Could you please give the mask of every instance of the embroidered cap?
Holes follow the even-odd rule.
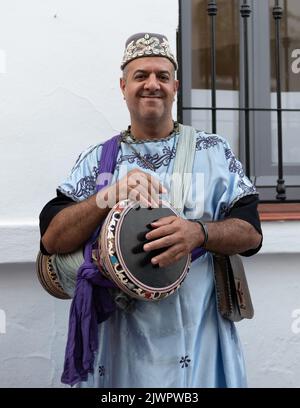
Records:
[[[169,43],[167,37],[161,34],[153,33],[137,33],[128,38],[127,42],[126,40],[125,50],[121,67],[122,71],[126,65],[131,61],[138,58],[147,57],[164,57],[169,59],[173,64],[176,70],[178,69],[178,65],[176,59],[171,51]]]

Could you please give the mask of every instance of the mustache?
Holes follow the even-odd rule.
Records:
[[[144,92],[139,95],[142,97],[163,97],[163,94],[161,92],[157,92],[151,93],[147,92],[147,93]]]

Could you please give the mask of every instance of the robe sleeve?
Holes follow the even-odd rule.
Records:
[[[84,200],[88,198],[96,192],[96,184],[97,178],[99,174],[99,163],[102,149],[102,145],[100,144],[91,147],[81,153],[76,162],[70,174],[65,181],[61,183],[58,187],[58,191],[59,191],[66,196],[77,202]]]
[[[217,220],[224,219],[230,212],[238,201],[244,197],[256,195],[258,198],[258,193],[255,187],[245,174],[242,164],[235,156],[227,141],[219,136],[221,142],[218,145],[217,151],[215,152],[216,156],[214,162],[216,167],[220,169],[215,169],[219,175],[217,179],[217,195],[215,213],[214,219]]]

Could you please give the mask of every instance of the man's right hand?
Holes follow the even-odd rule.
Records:
[[[141,206],[148,207],[157,207],[159,203],[159,194],[167,192],[157,178],[136,169],[131,171],[117,183],[102,190],[98,193],[83,201],[67,207],[58,213],[52,220],[42,238],[42,242],[46,250],[49,254],[58,253],[67,253],[74,252],[86,242],[102,220],[106,217],[110,209],[119,201],[127,198],[139,202]]]
[[[129,199],[137,202],[143,207],[147,207],[158,208],[160,199],[158,194],[167,193],[167,191],[156,177],[137,169],[134,169],[127,173],[128,174],[116,183],[102,190],[97,194],[96,201],[99,208],[111,208],[118,202],[125,199]]]

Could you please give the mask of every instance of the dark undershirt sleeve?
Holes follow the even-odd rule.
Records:
[[[228,214],[224,219],[233,218],[237,218],[245,221],[252,225],[258,232],[262,237],[261,225],[257,208],[259,200],[257,195],[250,195],[244,197],[237,201]],[[250,256],[256,254],[260,249],[262,245],[262,239],[260,244],[257,248],[246,251],[239,255],[246,256]]]
[[[43,236],[47,229],[51,221],[54,217],[56,215],[62,210],[67,207],[76,203],[75,201],[61,193],[58,189],[57,192],[57,196],[46,204],[42,210],[39,217],[39,221],[40,233],[41,237]],[[41,240],[40,243],[40,248],[41,252],[45,255],[49,255],[45,249]]]

